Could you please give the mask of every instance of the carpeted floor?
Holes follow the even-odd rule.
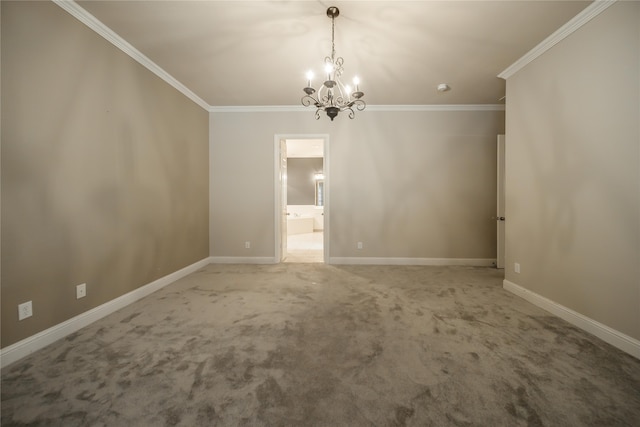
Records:
[[[275,265],[211,265],[114,314],[2,370],[2,425],[77,426],[514,426],[640,426],[640,361],[555,317],[502,290],[502,271],[487,268],[449,267],[328,266],[321,264],[283,264]]]

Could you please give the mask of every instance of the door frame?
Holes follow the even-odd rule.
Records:
[[[323,226],[323,257],[324,263],[328,263],[330,251],[330,232],[330,165],[330,141],[329,134],[274,134],[274,244],[274,262],[279,263],[283,261],[282,242],[282,229],[281,225],[283,208],[282,203],[283,199],[282,190],[282,184],[280,180],[281,166],[281,146],[280,141],[290,139],[323,139],[323,163],[324,185]]]
[[[506,148],[505,143],[506,139],[504,134],[497,135],[497,200],[496,213],[497,235],[497,242],[496,265],[497,269],[504,269],[506,256],[505,251],[505,221],[499,219],[505,217],[505,154]]]

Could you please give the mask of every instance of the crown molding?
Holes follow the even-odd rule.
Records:
[[[368,105],[365,110],[372,111],[395,112],[408,112],[415,111],[419,112],[430,111],[505,111],[505,104],[471,104],[449,105]],[[314,110],[300,105],[285,105],[283,106],[213,106],[209,107],[209,112],[214,113],[239,113],[262,112],[306,112]]]
[[[126,41],[116,33],[72,0],[52,0],[53,2],[118,48],[183,94],[205,110],[209,110],[209,105],[202,99],[180,82],[164,70]]]
[[[585,24],[597,16],[618,0],[596,0],[573,18],[536,46],[497,76],[506,80],[561,41],[570,35]]]
[[[296,112],[311,111],[310,109],[301,105],[272,105],[268,106],[210,106],[208,110],[212,113],[240,113],[263,112]]]
[[[505,111],[505,104],[432,104],[430,105],[373,105],[367,106],[367,109],[373,111],[395,112],[426,111]]]

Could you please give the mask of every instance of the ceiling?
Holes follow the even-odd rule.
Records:
[[[358,74],[367,105],[496,104],[505,94],[505,82],[496,76],[589,5],[591,1],[519,1],[301,1],[113,1],[77,1],[78,4],[211,106],[282,106],[299,105],[306,82],[305,73],[312,68],[320,76],[323,58],[331,51],[331,21],[326,15],[327,6],[337,6],[341,12],[335,22],[336,54],[344,58],[345,81]],[[436,85],[447,82],[453,90],[438,93]]]
[[[300,158],[323,157],[323,151],[324,139],[286,139],[287,158]]]

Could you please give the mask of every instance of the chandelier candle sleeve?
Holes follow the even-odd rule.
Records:
[[[311,87],[311,80],[313,79],[314,75],[315,74],[311,71],[308,71],[306,75],[307,77],[308,83],[307,87]]]
[[[341,112],[346,111],[352,120],[355,116],[355,110],[361,111],[366,108],[366,103],[361,99],[365,94],[359,90],[360,79],[356,76],[353,81],[356,90],[352,92],[351,87],[342,83],[341,79],[344,61],[342,57],[336,57],[335,52],[335,19],[339,14],[339,8],[330,6],[327,10],[327,16],[331,19],[332,31],[331,36],[332,44],[331,55],[324,58],[324,70],[326,74],[326,79],[317,91],[310,85],[314,75],[312,71],[307,72],[307,86],[303,90],[305,94],[301,100],[302,104],[306,107],[313,105],[316,109],[315,116],[319,120],[321,111],[325,112],[332,121]]]

